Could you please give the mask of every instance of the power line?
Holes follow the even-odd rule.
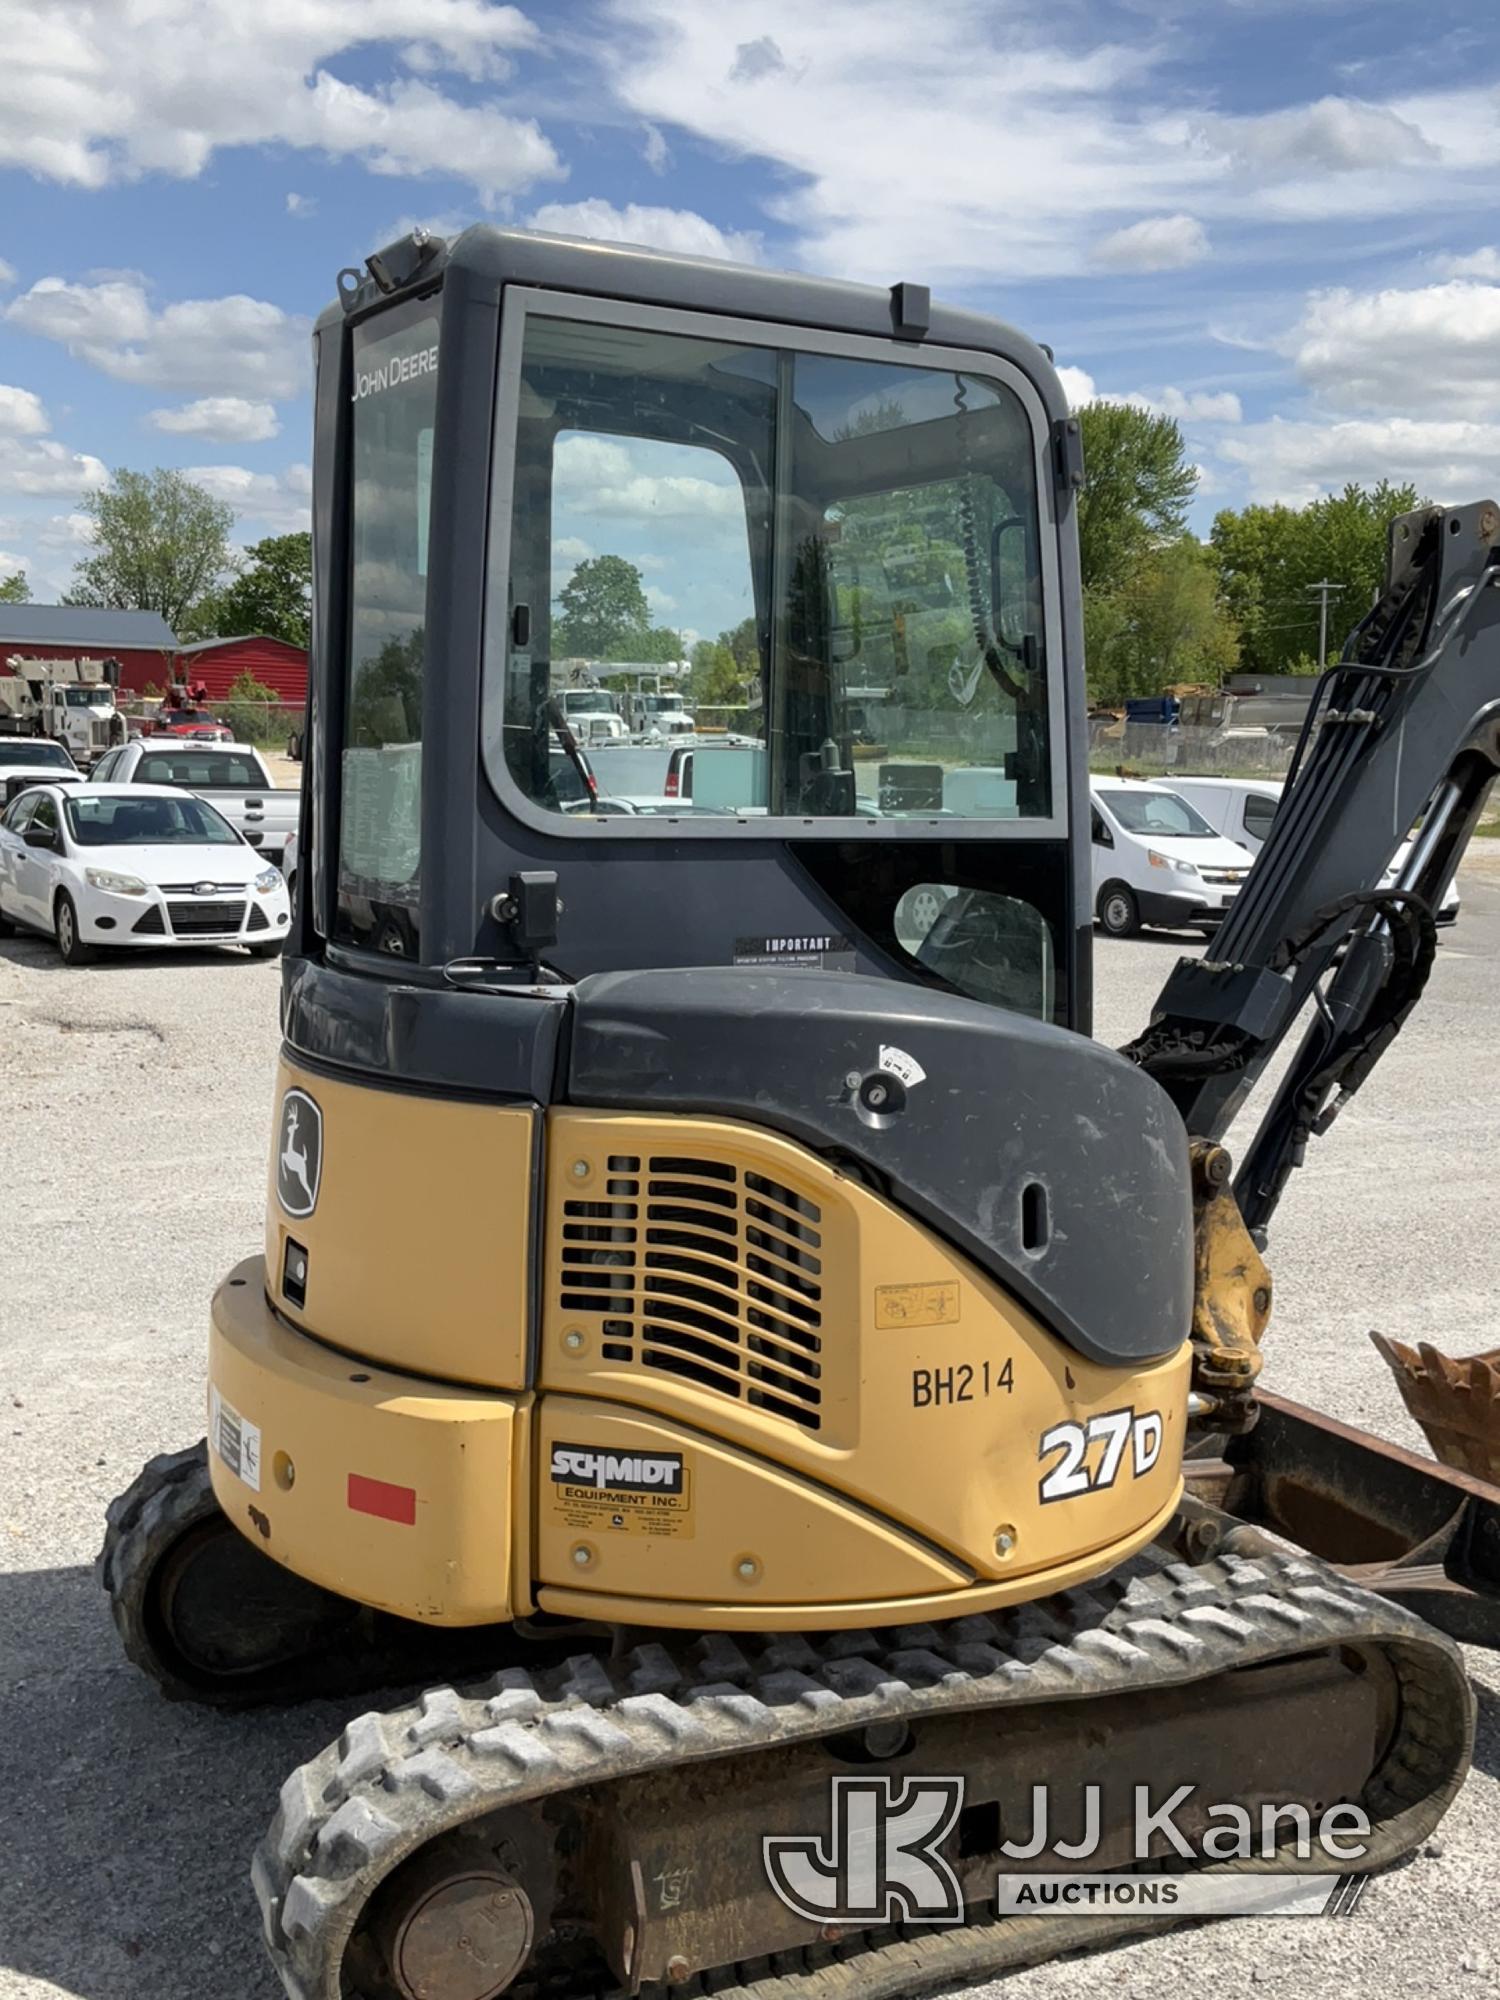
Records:
[[[1320,593],[1319,638],[1319,667],[1320,673],[1326,665],[1328,609],[1329,594],[1341,592],[1345,588],[1343,584],[1324,579],[1307,586],[1309,593]]]

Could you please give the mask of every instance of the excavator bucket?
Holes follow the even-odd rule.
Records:
[[[1256,1422],[1246,1433],[1199,1438],[1185,1459],[1184,1536],[1189,1557],[1267,1554],[1290,1545],[1315,1555],[1361,1587],[1403,1605],[1459,1641],[1500,1651],[1500,1486],[1461,1465],[1442,1464],[1262,1390],[1256,1396]],[[1490,1365],[1486,1385],[1491,1467],[1500,1462],[1495,1369]],[[1475,1362],[1449,1363],[1425,1348],[1421,1356],[1399,1349],[1420,1370],[1428,1357],[1448,1369],[1471,1370]],[[1442,1420],[1458,1434],[1451,1410]],[[1413,1403],[1413,1412],[1427,1428],[1427,1419]]]
[[[1414,1348],[1374,1331],[1370,1337],[1392,1371],[1408,1411],[1423,1430],[1438,1461],[1493,1484],[1500,1484],[1500,1347],[1464,1358],[1449,1358],[1424,1341]]]

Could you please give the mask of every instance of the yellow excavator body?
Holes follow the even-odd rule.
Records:
[[[1073,1353],[934,1232],[795,1142],[731,1120],[558,1109],[545,1115],[366,1088],[282,1064],[277,1101],[299,1093],[322,1119],[317,1209],[304,1220],[285,1215],[272,1166],[265,1255],[232,1272],[215,1299],[209,1372],[211,1480],[226,1515],[277,1560],[325,1587],[403,1617],[441,1624],[487,1624],[535,1612],[646,1625],[765,1629],[915,1621],[999,1607],[1078,1583],[1117,1564],[1160,1531],[1179,1501],[1190,1349],[1134,1371],[1104,1368]]]

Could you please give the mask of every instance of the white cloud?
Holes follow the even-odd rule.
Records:
[[[1361,293],[1339,287],[1310,295],[1302,319],[1285,340],[1300,377],[1339,410],[1385,412],[1393,410],[1459,419],[1500,415],[1500,373],[1495,364],[1500,342],[1500,287],[1455,278],[1439,285]]]
[[[289,190],[285,198],[285,209],[287,214],[293,218],[304,219],[316,213],[318,205],[317,198]]]
[[[1154,394],[1139,392],[1120,399],[1157,414],[1173,418],[1180,423],[1201,424],[1240,424],[1244,418],[1240,398],[1234,392],[1186,391],[1169,386]]]
[[[227,502],[239,513],[277,532],[288,532],[307,527],[310,515],[311,469],[307,464],[293,464],[280,473],[256,472],[241,466],[229,464],[185,468],[186,475],[216,498]]]
[[[1500,280],[1500,247],[1484,246],[1470,253],[1443,257],[1436,260],[1439,271],[1449,278],[1469,278],[1483,280]]]
[[[1239,163],[1261,171],[1304,175],[1310,171],[1345,173],[1423,163],[1437,160],[1440,151],[1415,123],[1388,107],[1350,98],[1326,97],[1318,101],[1250,117],[1218,119],[1206,122],[1202,129],[1208,140],[1225,144]]]
[[[266,302],[242,295],[174,302],[158,310],[152,304],[143,278],[123,272],[88,283],[71,283],[53,275],[40,280],[5,308],[4,320],[24,331],[54,340],[116,380],[185,390],[223,391],[228,384],[264,397],[286,398],[310,386],[309,322]]]
[[[1070,409],[1075,410],[1096,399],[1097,391],[1094,379],[1086,370],[1073,366],[1060,366],[1057,370]]]
[[[659,174],[665,171],[671,163],[671,154],[666,141],[659,127],[649,122],[644,126],[643,147],[643,156],[647,165],[653,173]]]
[[[11,438],[0,436],[0,494],[79,496],[83,491],[108,483],[108,470],[97,457],[73,450],[52,438]]]
[[[742,262],[758,262],[761,246],[758,234],[725,230],[693,211],[631,204],[622,209],[601,198],[593,198],[570,203],[547,203],[528,217],[528,226],[550,233],[615,241],[686,254]]]
[[[1092,261],[1107,268],[1127,272],[1145,273],[1184,268],[1203,260],[1211,253],[1204,225],[1190,215],[1180,214],[1147,218],[1109,234],[1093,246]]]
[[[15,269],[6,259],[0,258],[0,285],[9,286],[16,281],[17,274]]]
[[[1428,421],[1403,416],[1343,420],[1325,424],[1276,417],[1265,423],[1248,425],[1220,444],[1221,457],[1243,468],[1252,499],[1299,505],[1354,481],[1366,485],[1411,482],[1425,498],[1447,503],[1471,501],[1493,490],[1500,451],[1500,422]]]
[[[517,8],[484,0],[265,0],[251,9],[234,0],[150,0],[150,5],[122,6],[118,0],[0,0],[0,162],[86,189],[151,172],[195,178],[222,147],[273,144],[359,160],[376,173],[458,175],[490,197],[507,195],[560,172],[556,153],[533,119],[513,117],[493,101],[462,102],[429,80],[450,73],[478,82],[505,74],[512,53],[537,45],[537,30]],[[392,45],[402,73],[363,86],[346,82],[327,66],[358,51],[363,69],[376,66],[370,50]]]
[[[219,442],[257,442],[269,439],[278,434],[280,427],[273,404],[264,400],[252,400],[234,396],[215,396],[202,398],[178,407],[154,409],[148,419],[157,430],[165,433],[195,436]]]
[[[16,387],[0,384],[0,433],[16,436],[39,436],[51,429],[44,406],[35,392]]]
[[[707,449],[637,441],[631,446],[592,434],[571,434],[559,439],[554,455],[554,492],[557,506],[567,505],[592,519],[635,522],[656,529],[663,521],[729,522],[742,544],[745,536],[745,500],[739,481],[726,462]],[[654,466],[692,467],[688,470],[654,471]],[[702,476],[712,469],[716,477]]]
[[[96,537],[95,524],[91,516],[78,512],[51,516],[34,532],[34,540],[43,547],[77,552],[92,545]]]
[[[1218,243],[1223,223],[1251,225],[1492,210],[1500,143],[1500,104],[1489,82],[1379,101],[1298,97],[1308,69],[1284,65],[1281,105],[1262,120],[1204,115],[1171,68],[1182,34],[1162,31],[1162,0],[1107,9],[1045,6],[1042,0],[960,0],[916,10],[903,0],[723,0],[691,7],[678,0],[606,0],[610,75],[624,110],[673,134],[685,130],[728,158],[770,163],[769,214],[792,238],[777,260],[878,284],[909,276],[948,286],[1076,275],[1093,245],[1151,218],[1149,233],[1176,224],[1154,257],[1130,256],[1129,268],[1176,269],[1204,254],[1197,228]]]
[[[767,211],[794,235],[796,262],[833,275],[889,282],[907,276],[938,282],[1076,271],[1083,241],[1115,222],[1184,202],[1185,186],[1215,177],[1184,127],[1168,132],[1112,103],[1114,94],[1148,66],[1141,51],[1075,36],[1033,0],[1014,0],[1003,9],[968,0],[914,14],[907,0],[719,0],[714,7],[683,7],[678,0],[610,0],[617,27],[611,54],[614,86],[629,110],[668,129],[687,129],[730,157],[768,159],[780,170]]]
[[[24,557],[0,549],[0,580],[4,580],[28,568]]]

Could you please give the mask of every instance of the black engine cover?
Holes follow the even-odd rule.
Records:
[[[1188,1334],[1193,1293],[1192,1218],[1187,1136],[1179,1115],[1159,1087],[1124,1058],[1074,1033],[959,998],[842,973],[691,968],[586,977],[575,990],[566,1095],[576,1106],[736,1117],[872,1169],[894,1200],[962,1249],[1081,1355],[1106,1365],[1133,1365],[1171,1352]]]

